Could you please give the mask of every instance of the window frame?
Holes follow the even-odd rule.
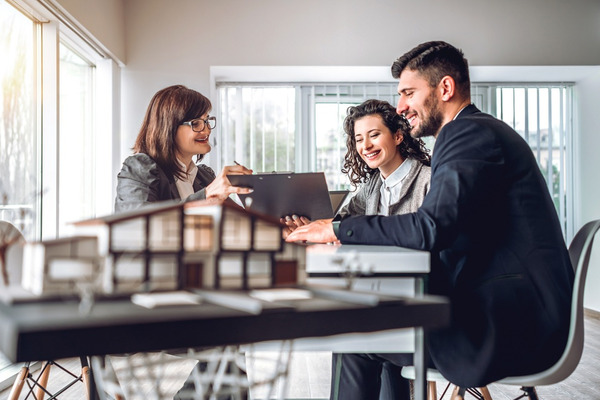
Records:
[[[547,85],[569,86],[570,106],[568,113],[569,124],[564,139],[567,147],[566,158],[560,162],[565,171],[561,171],[561,179],[566,179],[566,184],[564,200],[560,202],[558,212],[566,241],[570,241],[574,233],[574,222],[577,217],[575,207],[577,194],[576,189],[574,162],[576,150],[575,141],[577,125],[575,116],[576,98],[576,79],[564,81],[570,75],[575,77],[586,73],[588,69],[572,67],[566,74],[564,70],[550,67],[470,67],[472,87],[481,87],[487,85],[498,87],[527,87]],[[292,84],[299,88],[305,85],[316,85],[337,84],[341,75],[347,78],[343,83],[383,84],[389,83],[398,84],[390,76],[389,68],[377,67],[299,67],[211,67],[211,95],[219,105],[219,86],[233,83],[245,85],[254,83],[258,85],[275,84],[282,81],[288,86]],[[314,142],[314,110],[309,107],[307,112],[296,111],[302,115],[297,119],[296,170],[311,170],[316,159],[316,150]],[[495,115],[492,109],[495,105],[495,98],[488,92],[478,101],[478,106],[485,112]],[[301,110],[306,110],[310,95],[300,89],[299,100],[296,106]],[[220,156],[213,157],[210,165],[214,168],[221,169]],[[561,180],[559,196],[563,196],[563,184]],[[547,182],[552,194],[552,184]],[[432,148],[431,142],[427,142],[428,148]],[[220,110],[216,109],[216,115],[220,115]],[[552,79],[539,79],[546,76]],[[320,75],[321,79],[314,79]],[[302,151],[308,147],[309,151]],[[387,79],[383,78],[385,72]]]
[[[49,3],[33,3],[26,0],[14,0],[7,2],[35,23],[39,32],[35,51],[36,73],[36,139],[39,164],[37,168],[37,182],[36,193],[40,194],[34,211],[37,216],[34,235],[29,240],[53,239],[59,236],[59,212],[58,205],[60,200],[58,166],[60,157],[58,143],[60,139],[59,94],[60,42],[83,58],[95,68],[94,81],[91,88],[93,101],[93,127],[90,133],[94,144],[94,151],[98,160],[109,160],[111,168],[99,168],[92,166],[96,197],[96,204],[94,212],[90,217],[112,213],[115,193],[114,176],[120,165],[120,111],[120,63],[101,50],[101,46],[88,36],[82,28]],[[101,111],[103,118],[95,118]],[[103,133],[101,141],[98,134]]]
[[[104,118],[95,118],[92,135],[97,146],[96,157],[103,160],[110,160],[111,168],[94,169],[97,200],[96,215],[104,215],[112,213],[115,192],[114,179],[120,165],[120,67],[123,65],[108,54],[101,51],[101,46],[92,39],[76,24],[50,3],[25,0],[7,0],[8,6],[12,6],[33,22],[35,32],[34,55],[34,115],[36,158],[36,182],[35,219],[34,234],[26,239],[30,240],[53,239],[58,237],[58,203],[60,196],[58,189],[58,178],[59,102],[59,43],[62,42],[90,62],[96,65],[96,76],[93,91],[95,115],[101,110]],[[8,365],[0,370],[0,391],[11,386],[20,368],[20,365]],[[99,131],[103,133],[102,140],[98,137]]]

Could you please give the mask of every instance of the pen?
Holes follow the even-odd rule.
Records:
[[[234,160],[234,163],[239,166],[241,166],[241,164]]]

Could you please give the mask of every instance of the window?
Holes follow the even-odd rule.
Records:
[[[347,108],[370,98],[384,99],[393,105],[397,103],[397,82],[383,83],[298,84],[289,85],[217,82],[218,119],[223,122],[220,128],[219,166],[232,164],[235,159],[257,172],[274,171],[324,171],[330,190],[349,189],[351,185],[341,170],[346,150],[343,123]],[[571,162],[572,112],[572,84],[521,84],[473,83],[472,88],[472,101],[483,111],[494,115],[508,123],[528,142],[547,182],[565,234],[571,232],[573,223]],[[432,150],[434,142],[432,138],[426,138],[426,146]]]
[[[253,169],[257,172],[272,171],[295,171],[297,158],[295,153],[297,134],[295,116],[295,88],[286,86],[276,87],[254,86],[250,87],[234,86],[225,86],[220,89],[221,114],[218,119],[221,131],[228,133],[221,136],[219,143],[220,155],[223,165],[231,165],[236,161]]]
[[[2,109],[0,113],[0,183],[0,219],[11,222],[20,229],[26,239],[30,240],[36,237],[37,218],[40,199],[38,185],[39,176],[38,172],[39,164],[37,117],[37,79],[36,46],[39,41],[39,26],[3,0],[0,4],[0,58],[4,61],[0,62],[0,83],[2,87],[0,94],[0,102]]]
[[[378,98],[387,100],[394,104],[396,100],[396,85],[388,84],[299,85],[292,86],[229,85],[219,85],[219,121],[222,121],[220,140],[220,157],[221,165],[231,165],[234,160],[252,168],[255,172],[286,171],[302,172],[313,171],[324,171],[330,190],[345,189],[351,188],[348,179],[340,172],[346,150],[343,123],[348,106],[360,104],[366,98]]]
[[[14,0],[10,2],[0,1],[0,81],[2,85],[0,123],[0,218],[14,223],[23,233],[27,240],[51,239],[67,234],[71,222],[111,212],[114,199],[115,143],[118,143],[118,92],[116,63],[83,31],[79,31],[66,15],[47,2],[28,3]],[[97,168],[97,159],[112,168]],[[99,111],[103,118],[95,118]]]
[[[59,131],[58,186],[58,217],[59,235],[64,235],[68,223],[95,216],[96,199],[94,182],[96,163],[94,121],[94,65],[71,48],[61,41],[59,48],[60,59],[59,100]]]
[[[568,237],[573,231],[572,166],[573,84],[485,84],[473,84],[472,90],[474,101],[480,109],[498,117],[516,130],[530,146],[545,179],[556,208],[563,231]]]

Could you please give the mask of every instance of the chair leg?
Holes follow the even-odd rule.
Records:
[[[537,397],[537,392],[535,389],[535,387],[522,387],[521,390],[523,390],[530,400],[539,400],[538,395]]]
[[[38,389],[37,387],[35,398],[39,400],[43,400],[46,392],[44,390],[47,386],[49,378],[52,363],[49,361],[42,367],[42,371],[38,380]]]
[[[28,379],[30,363],[26,363],[20,370],[14,382],[9,395],[8,400],[18,400],[19,397],[26,380]]]
[[[427,394],[427,400],[437,400],[437,385],[435,381],[428,381]]]
[[[91,400],[90,386],[89,375],[90,374],[88,360],[87,362],[87,358],[82,356],[81,358],[80,356],[81,367],[82,365],[81,375],[83,384],[84,384],[86,395],[87,400]]]
[[[466,388],[462,388],[457,386],[456,385],[452,393],[451,400],[464,400]]]
[[[487,387],[480,387],[478,389],[481,394],[483,398],[483,400],[493,400],[489,391]]]

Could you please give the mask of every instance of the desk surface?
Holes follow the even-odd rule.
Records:
[[[134,304],[128,299],[98,300],[88,315],[80,315],[77,301],[54,301],[22,303],[10,305],[0,302],[0,351],[14,362],[64,358],[82,355],[99,355],[250,343],[272,340],[283,340],[307,337],[317,337],[354,332],[370,332],[407,327],[419,327],[432,328],[443,326],[449,322],[449,305],[446,299],[432,296],[425,296],[421,298],[403,298],[378,295],[380,301],[375,305],[366,305],[320,297],[302,300],[267,303],[259,314],[255,314],[205,302],[199,305],[171,306],[149,309]]]
[[[372,275],[393,274],[398,276],[403,275],[412,276],[426,274],[430,271],[430,252],[422,251],[393,246],[387,246],[328,244],[315,244],[307,247],[306,272],[312,276],[330,273],[344,273],[351,272]]]

